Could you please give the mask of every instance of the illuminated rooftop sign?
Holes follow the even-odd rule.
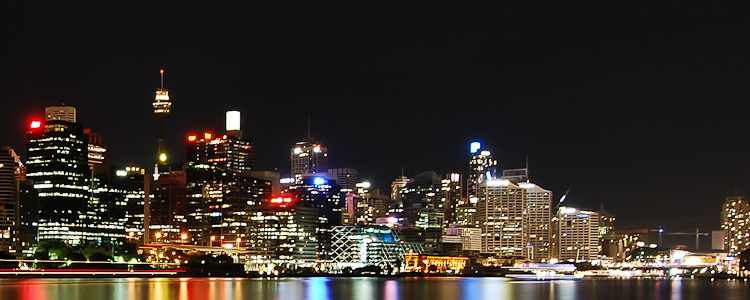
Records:
[[[481,143],[479,142],[471,142],[469,147],[470,153],[474,154],[475,153],[481,149]]]

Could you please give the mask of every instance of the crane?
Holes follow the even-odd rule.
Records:
[[[663,245],[663,235],[687,236],[695,236],[695,250],[699,250],[700,240],[701,235],[706,237],[710,236],[710,233],[701,232],[697,226],[694,232],[667,232],[661,227],[658,229],[652,229],[648,231],[653,232],[658,232],[658,236],[659,246]]]

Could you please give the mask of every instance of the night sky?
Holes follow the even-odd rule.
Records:
[[[698,8],[674,1],[660,7],[627,7],[631,3],[584,5],[471,8],[339,7],[228,7],[205,2],[193,7],[162,6],[134,7],[73,6],[56,7],[10,0],[2,18],[7,21],[6,44],[0,63],[0,141],[24,152],[24,122],[61,100],[78,108],[80,122],[102,134],[113,164],[150,162],[155,145],[151,105],[160,67],[167,67],[167,85],[174,100],[173,121],[169,131],[172,151],[184,157],[181,143],[189,130],[223,129],[224,110],[237,109],[243,112],[245,132],[257,147],[258,168],[289,171],[289,146],[305,136],[307,115],[312,117],[312,135],[328,145],[332,167],[353,167],[377,186],[384,187],[405,168],[409,176],[427,170],[465,169],[468,139],[479,138],[494,149],[504,168],[521,167],[528,154],[533,180],[559,195],[571,187],[570,202],[595,209],[602,205],[619,216],[619,227],[664,225],[668,230],[717,229],[722,198],[736,191],[749,193],[748,125],[750,32],[745,9],[726,7],[715,1]]]

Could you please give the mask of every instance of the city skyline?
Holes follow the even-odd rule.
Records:
[[[290,146],[305,137],[307,117],[312,116],[312,135],[329,147],[332,168],[353,167],[380,187],[386,187],[405,168],[410,176],[433,169],[440,174],[465,166],[467,140],[481,138],[492,147],[502,167],[521,168],[528,154],[533,178],[558,196],[570,188],[570,200],[581,206],[596,209],[601,204],[618,215],[622,225],[664,226],[671,229],[717,229],[722,200],[747,182],[745,144],[723,143],[743,133],[742,109],[728,111],[727,107],[742,107],[740,101],[745,98],[742,60],[722,59],[722,48],[742,53],[748,46],[721,39],[734,31],[735,18],[722,18],[721,10],[701,22],[679,17],[671,26],[653,16],[627,34],[611,21],[601,20],[603,28],[584,30],[568,39],[554,38],[556,33],[585,28],[576,21],[553,30],[530,25],[526,28],[472,30],[465,27],[438,26],[428,31],[405,20],[387,27],[367,28],[350,43],[344,28],[315,39],[315,29],[336,29],[332,24],[321,24],[279,40],[274,35],[293,32],[292,28],[261,34],[253,45],[220,41],[243,29],[230,30],[196,45],[186,36],[168,36],[162,50],[147,50],[155,43],[141,41],[141,45],[123,45],[111,37],[102,37],[101,48],[77,54],[75,50],[59,49],[59,53],[47,53],[37,40],[64,41],[54,36],[55,30],[43,31],[33,21],[50,16],[40,15],[28,20],[9,43],[7,60],[9,76],[3,80],[3,98],[18,105],[0,113],[4,128],[0,140],[17,150],[24,149],[23,135],[26,118],[61,99],[79,108],[82,123],[100,133],[116,164],[137,163],[145,165],[153,151],[150,131],[155,127],[149,112],[154,90],[159,84],[157,69],[167,68],[166,84],[174,98],[175,124],[170,138],[173,149],[179,149],[188,129],[223,128],[222,112],[233,109],[243,111],[247,136],[258,148],[259,168],[286,170]],[[273,54],[276,50],[294,47],[299,43],[327,45],[323,49]],[[280,65],[248,57],[233,64],[250,48]],[[324,50],[345,45],[352,53],[338,59]],[[375,35],[372,42],[366,41],[378,30],[397,34],[400,24],[409,29],[390,38]],[[81,36],[72,38],[78,51],[94,43]],[[523,54],[522,49],[556,45],[552,50]],[[710,98],[712,106],[697,108],[687,103]],[[539,34],[553,42],[526,41],[526,37]],[[485,53],[499,52],[514,59],[494,59]],[[596,42],[585,41],[603,32],[612,35]],[[523,109],[532,109],[539,116],[528,121]],[[651,213],[632,209],[646,204],[654,206]],[[708,40],[714,47],[693,44],[692,39]],[[654,69],[662,59],[669,63],[661,72]],[[694,68],[705,71],[701,76],[682,71]],[[634,63],[644,73],[636,73],[626,64]],[[650,52],[650,45],[663,46],[665,50]],[[237,50],[224,53],[225,46],[239,46]],[[278,42],[278,46],[262,46],[264,41]],[[146,26],[126,29],[149,32]],[[686,186],[702,186],[698,190],[682,189]],[[519,18],[510,13],[507,23]],[[485,42],[498,36],[502,42]],[[127,58],[130,49],[138,59]],[[332,64],[327,71],[321,61]],[[546,58],[550,64],[535,63]],[[657,34],[648,35],[652,26]],[[44,53],[44,60],[33,60]]]

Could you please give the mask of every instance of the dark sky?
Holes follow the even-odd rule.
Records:
[[[24,149],[23,124],[45,106],[62,100],[79,108],[79,121],[103,135],[113,163],[146,162],[155,146],[150,108],[161,65],[168,69],[167,83],[175,102],[171,142],[176,152],[187,131],[223,127],[223,111],[237,108],[244,113],[246,133],[257,146],[259,167],[288,169],[289,146],[305,135],[306,115],[312,115],[312,134],[328,145],[333,166],[356,168],[377,185],[385,187],[404,167],[410,175],[426,170],[444,171],[466,166],[466,140],[479,137],[495,149],[504,167],[519,167],[528,153],[534,181],[560,194],[571,186],[570,202],[595,208],[601,204],[618,215],[621,227],[662,224],[671,230],[716,229],[723,197],[735,190],[747,190],[750,142],[748,136],[750,29],[745,9],[728,7],[717,1],[695,7],[675,1],[655,7],[638,7],[625,3],[545,6],[539,3],[522,7],[385,7],[293,7],[230,7],[203,1],[197,7],[161,6],[60,6],[8,1],[6,47],[0,62],[0,100],[0,143]]]

